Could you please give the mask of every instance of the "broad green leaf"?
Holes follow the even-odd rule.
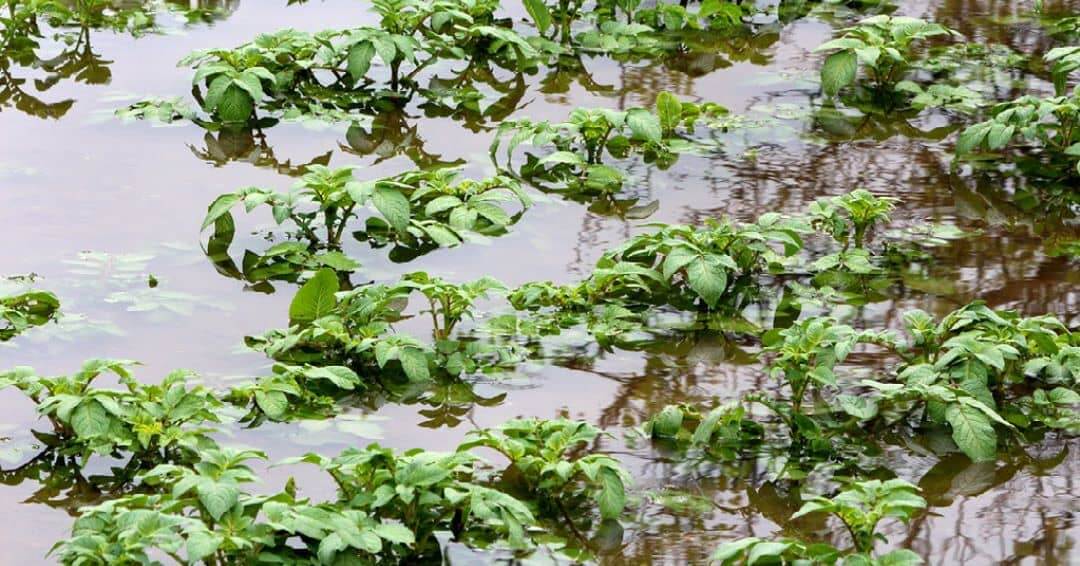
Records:
[[[352,46],[348,54],[347,71],[354,81],[360,81],[366,76],[375,53],[374,45],[368,41],[363,41]]]
[[[659,119],[646,109],[636,108],[631,110],[627,113],[626,120],[627,124],[636,138],[655,143],[659,143],[663,140],[663,135]]]
[[[229,484],[209,480],[201,482],[195,489],[199,500],[202,505],[216,522],[237,503],[239,496],[238,488]]]
[[[952,436],[958,447],[970,458],[975,461],[995,459],[997,453],[996,447],[997,439],[996,433],[988,417],[981,411],[974,407],[958,403],[951,403],[946,407],[945,418],[953,430]]]
[[[428,366],[428,360],[427,356],[422,350],[410,347],[402,348],[399,358],[403,369],[407,377],[412,381],[425,381],[430,378]]]
[[[552,23],[552,15],[544,0],[523,0],[524,7],[536,26],[540,34],[546,34]]]
[[[844,50],[833,54],[826,58],[821,71],[821,78],[823,91],[826,95],[834,96],[843,88],[854,82],[856,75],[858,59],[856,53],[852,50]]]
[[[254,109],[254,102],[250,94],[242,88],[234,84],[230,84],[225,90],[218,103],[216,109],[217,116],[225,123],[246,123],[251,116]]]
[[[373,202],[376,208],[393,228],[399,232],[405,232],[408,227],[411,214],[411,208],[408,199],[400,191],[387,187],[377,187],[373,194]]]
[[[203,221],[200,231],[204,230],[208,227],[213,224],[221,217],[229,212],[233,206],[241,200],[241,196],[235,193],[220,194],[208,208],[208,212]]]
[[[619,474],[613,470],[605,467],[600,470],[599,477],[602,486],[598,499],[601,516],[606,519],[616,519],[621,515],[626,503],[625,487]]]
[[[289,317],[292,322],[311,322],[332,313],[337,304],[337,300],[335,296],[339,289],[339,283],[336,273],[331,269],[320,269],[310,280],[304,284],[294,297],[289,309]]]
[[[710,308],[715,307],[727,286],[727,272],[716,262],[707,256],[702,256],[689,263],[686,268],[688,285],[701,297]]]
[[[379,537],[392,543],[407,545],[412,545],[415,541],[415,534],[405,526],[398,523],[383,523],[375,527],[374,530]]]

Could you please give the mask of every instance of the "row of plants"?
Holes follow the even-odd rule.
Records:
[[[70,538],[57,544],[53,551],[63,563],[86,564],[144,563],[159,552],[181,563],[218,564],[273,560],[294,563],[325,563],[415,560],[440,554],[436,533],[450,532],[454,541],[513,552],[530,550],[539,545],[567,548],[566,552],[586,552],[588,539],[562,541],[554,532],[583,537],[594,517],[617,521],[626,505],[630,475],[611,457],[588,449],[602,432],[582,421],[522,419],[510,421],[497,428],[475,430],[451,453],[416,450],[397,452],[373,444],[363,449],[349,448],[334,458],[311,453],[281,464],[314,464],[326,472],[338,486],[338,498],[320,503],[297,497],[298,485],[291,478],[280,491],[262,494],[251,491],[258,477],[249,462],[267,460],[259,451],[222,446],[215,440],[226,403],[242,403],[251,387],[244,383],[221,395],[197,383],[189,372],[174,372],[157,384],[140,383],[131,373],[134,361],[92,360],[71,376],[45,377],[24,366],[0,373],[0,387],[22,390],[51,425],[51,430],[35,433],[51,456],[84,465],[90,457],[126,458],[104,503],[81,508]],[[361,386],[360,378],[346,367],[277,367],[277,377],[288,377],[299,390],[323,380],[340,390]],[[254,394],[262,407],[273,407],[273,393],[287,390],[278,379],[276,387]],[[501,464],[491,464],[475,453],[481,446],[501,455]],[[120,389],[98,384],[107,372],[118,378]]]

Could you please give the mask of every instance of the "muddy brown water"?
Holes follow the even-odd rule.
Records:
[[[34,99],[0,102],[0,224],[5,230],[0,275],[38,274],[38,286],[58,292],[68,317],[66,324],[36,329],[0,347],[0,366],[30,365],[47,374],[72,372],[88,357],[139,359],[143,379],[156,379],[175,368],[191,368],[215,386],[268,372],[268,360],[243,348],[242,337],[284,325],[293,286],[275,282],[276,293],[253,292],[240,281],[222,276],[203,254],[199,223],[214,196],[249,184],[285,189],[305,162],[359,165],[359,176],[384,176],[416,167],[413,159],[464,162],[468,174],[490,173],[490,123],[472,132],[449,118],[427,118],[412,108],[404,136],[365,137],[342,126],[317,129],[282,123],[264,135],[207,134],[195,126],[158,127],[112,119],[112,110],[138,96],[187,96],[191,72],[174,64],[192,49],[239,44],[264,31],[290,27],[308,30],[374,21],[362,2],[330,1],[287,7],[284,1],[231,1],[213,21],[185,24],[165,19],[168,33],[142,36],[91,29],[79,45],[84,68],[47,85],[32,82],[46,71],[8,66],[25,79],[22,95],[64,108],[45,118]],[[814,199],[863,187],[902,199],[894,217],[898,225],[948,221],[982,233],[935,249],[935,262],[880,301],[842,312],[854,326],[897,327],[903,311],[916,307],[940,314],[975,298],[1030,314],[1053,313],[1074,326],[1080,323],[1080,271],[1077,262],[1047,254],[1048,241],[1078,237],[1074,205],[1025,200],[1025,179],[952,168],[952,128],[946,114],[929,112],[909,123],[858,124],[840,134],[807,117],[821,97],[814,79],[821,59],[810,51],[858,14],[841,10],[760,25],[751,37],[732,38],[710,54],[661,64],[586,57],[587,75],[560,86],[543,75],[525,77],[516,115],[559,120],[574,106],[649,106],[663,89],[693,100],[715,101],[762,124],[717,135],[722,149],[707,156],[685,155],[668,171],[636,162],[625,194],[655,208],[648,221],[696,223],[722,215],[747,220],[767,211],[798,212]],[[619,531],[604,533],[602,561],[618,564],[700,563],[726,539],[779,534],[841,538],[823,521],[788,522],[799,496],[769,479],[770,470],[754,461],[736,466],[684,463],[623,435],[668,403],[721,401],[776,386],[753,360],[754,347],[704,333],[665,335],[632,351],[581,346],[525,368],[514,378],[478,381],[468,388],[435,392],[420,402],[349,408],[354,432],[336,426],[272,425],[237,432],[228,440],[263,448],[273,461],[313,450],[329,453],[373,441],[400,448],[449,449],[472,427],[496,425],[517,415],[587,419],[614,434],[601,444],[633,469],[640,504]],[[927,441],[886,451],[887,468],[924,488],[931,509],[908,528],[887,524],[890,545],[911,548],[932,564],[1066,564],[1078,562],[1077,442],[1050,439],[985,464],[940,451]],[[420,268],[459,281],[489,274],[511,285],[537,279],[572,281],[587,272],[603,250],[642,230],[643,221],[551,196],[528,211],[507,236],[435,252],[401,265],[387,260],[385,251],[358,246],[349,251],[364,264],[358,279],[385,279]],[[68,532],[76,508],[97,496],[83,485],[19,467],[33,454],[33,407],[13,391],[0,392],[0,466],[5,485],[0,488],[0,564],[50,563],[44,553]],[[960,30],[971,41],[1006,45],[1024,54],[1041,54],[1054,44],[1030,17],[1032,3],[925,0],[899,3],[896,13],[935,20]],[[988,79],[985,91],[1000,99],[1050,88],[1043,78],[1017,72]],[[676,489],[706,498],[706,508],[676,511],[649,501],[649,493]],[[297,473],[315,496],[329,491],[312,473],[274,468],[263,474],[268,489]],[[1046,2],[1046,12],[1080,12],[1077,2]],[[268,218],[242,217],[243,234],[268,223]],[[888,363],[866,354],[868,372]],[[234,254],[259,241],[251,237],[233,245]],[[146,288],[149,273],[161,282],[153,292]],[[85,473],[106,473],[105,462]]]

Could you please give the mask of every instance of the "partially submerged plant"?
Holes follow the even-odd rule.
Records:
[[[883,518],[895,518],[907,523],[926,507],[926,502],[919,494],[919,488],[903,480],[893,479],[888,481],[874,480],[853,482],[833,498],[816,497],[805,503],[792,519],[813,513],[828,513],[838,518],[846,526],[854,547],[848,551],[841,551],[826,543],[808,543],[791,539],[768,541],[753,537],[741,539],[724,544],[714,554],[711,560],[723,565],[766,563],[800,563],[805,562],[817,564],[922,564],[921,558],[909,549],[898,549],[877,557],[874,552],[875,541],[886,539],[876,528]]]
[[[37,405],[37,411],[53,425],[47,444],[62,455],[87,459],[91,454],[108,455],[130,453],[136,466],[156,462],[190,461],[207,440],[208,424],[219,422],[217,411],[222,404],[208,388],[189,385],[190,373],[182,371],[171,373],[159,384],[149,385],[138,382],[127,369],[135,362],[119,360],[89,360],[78,373],[67,376],[46,377],[37,375],[32,368],[20,367],[0,374],[0,388],[15,387]],[[119,389],[95,387],[94,382],[106,373],[113,373],[123,386]]]
[[[817,47],[815,51],[827,51],[831,53],[826,59],[821,70],[822,91],[827,95],[835,96],[845,88],[856,83],[859,67],[863,69],[870,88],[881,95],[891,94],[899,83],[906,78],[913,62],[915,44],[935,37],[959,34],[943,25],[909,17],[878,15],[859,21],[855,26],[845,29],[841,37],[831,40]]]
[[[493,449],[506,457],[523,483],[527,493],[551,506],[546,511],[559,515],[573,526],[582,517],[571,512],[591,499],[598,505],[600,516],[605,519],[618,519],[622,514],[627,501],[626,490],[631,481],[629,473],[612,457],[601,454],[582,453],[584,448],[594,442],[602,431],[583,421],[523,419],[507,421],[498,428],[472,431],[458,450],[481,446]]]
[[[1059,176],[1080,175],[1080,85],[1069,95],[1040,98],[1030,95],[996,105],[992,111],[993,118],[968,127],[957,137],[956,152],[961,158],[983,150],[998,152],[1017,142],[1026,152],[1041,156],[1046,165],[1037,172],[1044,175],[1048,172]]]
[[[525,142],[537,147],[552,146],[556,151],[540,158],[529,153],[525,164],[519,167],[521,175],[527,179],[564,183],[570,189],[587,192],[614,193],[623,185],[623,175],[616,169],[603,163],[605,154],[622,160],[635,152],[643,153],[646,158],[663,164],[672,162],[678,153],[696,150],[698,144],[688,137],[700,121],[728,113],[726,109],[713,103],[680,102],[673,94],[663,92],[658,96],[655,108],[634,108],[624,111],[579,108],[571,112],[566,122],[556,123],[525,119],[502,122],[490,149],[492,160],[498,163],[498,154],[506,137],[505,155],[509,166],[516,148]]]

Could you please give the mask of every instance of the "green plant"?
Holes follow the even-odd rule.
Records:
[[[0,342],[7,341],[33,327],[43,325],[55,319],[58,313],[60,305],[59,299],[52,292],[42,291],[29,291],[0,297],[0,320],[3,324],[0,328]]]
[[[248,339],[249,345],[280,361],[291,363],[320,364],[339,364],[354,368],[362,374],[367,370],[404,374],[410,381],[428,381],[433,369],[455,375],[517,364],[521,359],[509,349],[473,341],[467,342],[449,338],[459,321],[472,317],[473,303],[502,285],[489,278],[463,284],[451,284],[422,272],[409,273],[396,285],[370,285],[349,291],[339,292],[338,280],[331,270],[321,270],[298,291],[289,308],[291,327]],[[406,334],[393,333],[392,324],[404,318],[404,311],[409,297],[415,290],[428,299],[432,318],[433,343],[429,344]]]
[[[677,445],[704,450],[706,453],[728,459],[733,459],[748,448],[758,445],[762,439],[764,431],[763,427],[748,416],[743,408],[736,405],[726,405],[717,407],[703,414],[694,407],[682,404],[666,406],[646,422],[642,430],[644,434],[655,440],[672,441]]]
[[[855,565],[922,564],[921,558],[909,549],[898,549],[881,556],[873,556],[875,542],[886,538],[877,531],[877,526],[883,518],[896,518],[906,523],[926,507],[926,502],[919,494],[919,488],[901,479],[893,479],[888,481],[874,480],[853,482],[832,498],[818,496],[808,501],[793,515],[792,520],[813,513],[828,513],[838,518],[845,526],[855,547],[850,551],[842,552],[824,543],[809,544],[789,539],[783,539],[773,542],[751,537],[727,543],[719,548],[712,557],[713,561],[726,565],[732,564],[781,563],[806,561],[811,563]]]
[[[658,96],[655,108],[634,108],[624,111],[605,109],[574,109],[565,122],[555,123],[526,119],[503,121],[490,148],[491,158],[498,165],[498,153],[506,137],[505,153],[508,164],[513,158],[514,150],[525,142],[537,147],[552,146],[556,151],[541,158],[531,154],[520,168],[521,174],[528,179],[563,182],[572,189],[590,192],[613,193],[622,186],[623,176],[618,170],[602,163],[605,153],[622,160],[635,152],[643,152],[647,160],[655,160],[662,165],[672,163],[677,153],[691,151],[698,147],[698,143],[686,137],[700,121],[727,113],[726,109],[713,103],[680,102],[674,95],[664,92]]]
[[[361,510],[371,516],[401,524],[412,534],[419,554],[438,553],[435,531],[450,531],[457,540],[485,545],[503,539],[514,548],[523,548],[532,544],[527,530],[536,526],[536,520],[526,504],[510,495],[483,485],[478,458],[467,452],[441,453],[412,450],[400,454],[377,445],[371,445],[363,449],[349,449],[334,458],[311,454],[289,461],[315,464],[331,475],[337,485],[339,503],[351,509]]]
[[[1080,174],[1080,86],[1076,86],[1072,95],[1040,98],[1028,95],[995,106],[992,111],[993,117],[989,120],[972,125],[961,132],[956,143],[956,155],[963,157],[982,149],[994,152],[1004,149],[1015,140],[1022,141],[1027,152],[1042,153],[1047,161],[1051,172],[1060,171],[1059,175]],[[1062,163],[1077,160],[1070,168]]]
[[[858,250],[865,247],[867,234],[873,230],[880,224],[888,223],[890,219],[889,214],[894,208],[898,199],[890,197],[879,197],[864,189],[858,189],[840,196],[817,200],[811,203],[809,210],[812,226],[830,236],[843,246],[845,252],[853,244]]]
[[[481,446],[494,449],[508,459],[515,472],[519,474],[527,492],[545,502],[575,529],[575,516],[570,513],[587,499],[595,500],[603,519],[616,519],[622,514],[627,501],[626,490],[631,481],[629,473],[613,458],[604,454],[581,453],[583,448],[596,440],[602,431],[585,422],[562,419],[554,420],[514,419],[494,429],[484,429],[470,432],[459,451]]]
[[[353,178],[353,168],[331,169],[321,165],[310,165],[298,183],[287,194],[253,186],[219,196],[208,208],[201,229],[216,225],[216,230],[230,232],[232,224],[231,209],[240,204],[249,212],[261,206],[269,206],[275,222],[280,225],[288,221],[296,230],[290,236],[304,241],[312,251],[322,249],[339,251],[350,220],[357,217],[361,208],[371,204],[379,214],[367,218],[365,230],[355,235],[379,243],[394,241],[417,249],[432,243],[439,246],[457,246],[472,232],[488,235],[502,234],[532,203],[514,180],[501,176],[478,181],[462,180],[455,183],[457,172],[453,170],[415,171],[388,178],[361,182]],[[314,263],[336,268],[352,262],[337,254],[311,258],[303,256],[287,262],[309,267]],[[523,209],[513,218],[500,204],[515,199]],[[277,247],[274,255],[294,251],[293,247],[285,248]]]
[[[252,382],[232,387],[224,397],[226,401],[250,410],[248,418],[253,424],[259,422],[262,415],[274,421],[286,421],[300,418],[323,417],[333,416],[335,412],[335,398],[338,393],[348,391],[362,391],[366,386],[359,376],[349,368],[338,366],[293,366],[275,363],[272,375]]]
[[[818,46],[815,51],[830,51],[821,69],[822,90],[826,95],[833,96],[855,83],[861,65],[873,89],[880,93],[890,93],[908,73],[911,67],[915,44],[930,38],[947,35],[960,36],[956,32],[942,25],[915,18],[895,16],[877,15],[860,21],[853,27],[845,29],[842,36]]]
[[[48,377],[38,376],[31,367],[19,367],[0,374],[0,388],[15,387],[36,404],[38,412],[50,421],[54,433],[48,443],[62,454],[87,458],[92,454],[108,455],[129,452],[136,456],[135,464],[159,461],[186,461],[208,440],[206,424],[219,422],[217,411],[222,405],[211,391],[201,386],[189,386],[190,373],[182,371],[173,372],[155,386],[137,382],[127,369],[135,362],[119,360],[89,360],[75,375]],[[108,371],[120,379],[122,390],[93,387],[93,382]]]

